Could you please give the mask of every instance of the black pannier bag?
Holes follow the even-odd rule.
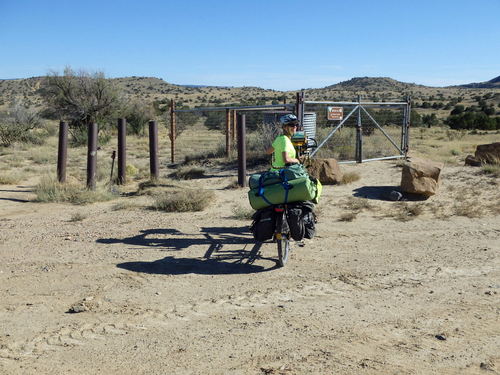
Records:
[[[314,237],[315,233],[315,223],[317,222],[315,213],[311,211],[307,212],[303,215],[304,227],[305,230],[304,237],[308,239],[312,239]]]
[[[315,205],[311,201],[295,202],[288,205],[288,214],[289,212],[288,221],[292,238],[296,241],[300,241],[304,238],[311,239],[315,236],[315,223],[317,222],[314,210]]]
[[[276,215],[274,211],[273,207],[267,207],[256,211],[253,216],[253,221],[250,229],[254,236],[255,240],[262,242],[272,239],[275,231],[276,221]]]
[[[288,211],[287,209],[288,214],[287,219],[290,231],[291,237],[296,241],[300,241],[304,238],[305,230],[303,216],[303,210],[301,202],[296,202],[298,203],[288,204]]]

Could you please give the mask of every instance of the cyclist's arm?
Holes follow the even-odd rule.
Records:
[[[266,150],[266,154],[270,155],[274,152],[274,148],[271,146]]]
[[[300,163],[300,161],[298,159],[289,157],[287,152],[285,151],[282,152],[283,159],[285,162],[285,164],[293,164]]]

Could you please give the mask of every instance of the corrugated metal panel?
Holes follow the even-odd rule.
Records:
[[[308,138],[316,139],[316,113],[314,112],[305,112],[304,115],[303,125],[304,131]],[[314,142],[310,141],[309,140],[308,145],[312,145],[313,143]]]

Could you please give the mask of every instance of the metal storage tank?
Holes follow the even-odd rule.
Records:
[[[315,112],[304,112],[303,127],[304,131],[308,138],[316,139],[316,120],[317,116]],[[314,145],[313,141],[309,140],[307,145]]]

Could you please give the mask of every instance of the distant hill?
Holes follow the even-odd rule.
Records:
[[[178,105],[194,107],[199,106],[229,105],[233,103],[256,104],[275,104],[282,103],[285,97],[288,104],[294,102],[296,97],[296,91],[280,91],[248,86],[244,87],[233,87],[194,85],[182,85],[169,83],[160,78],[131,76],[127,77],[109,79],[125,97],[164,106],[173,98]],[[450,87],[429,87],[412,83],[401,82],[388,77],[356,77],[349,80],[321,88],[310,88],[305,90],[307,100],[345,100],[349,101],[354,100],[359,95],[363,98],[368,98],[374,101],[400,99],[410,95],[414,100],[427,101],[435,101],[438,97],[443,102],[452,98],[477,95],[477,91],[500,91],[500,76],[488,82]],[[40,108],[44,106],[40,93],[44,77],[32,77],[24,79],[0,79],[0,110],[6,108],[15,100],[21,100],[25,105]]]
[[[356,77],[349,80],[325,87],[324,89],[344,90],[355,91],[361,90],[370,91],[402,91],[424,86],[411,83],[406,83],[398,81],[388,77]]]
[[[500,88],[500,76],[497,77],[485,82],[476,83],[472,83],[461,85],[460,85],[454,87],[473,88]]]

